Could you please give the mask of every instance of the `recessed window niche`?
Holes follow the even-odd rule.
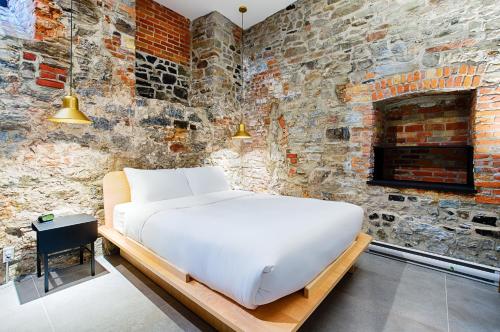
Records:
[[[418,94],[402,97],[383,100],[373,103],[376,111],[376,136],[374,150],[375,160],[373,178],[369,184],[451,191],[474,192],[473,169],[472,165],[473,153],[471,135],[471,108],[473,97],[473,90]]]

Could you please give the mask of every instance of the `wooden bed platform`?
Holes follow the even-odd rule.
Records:
[[[121,234],[113,228],[113,206],[130,201],[130,191],[127,180],[123,172],[113,172],[106,175],[103,181],[104,187],[105,225],[99,228],[99,233],[105,238],[120,248],[120,255],[126,259],[168,292],[215,328],[222,331],[296,331],[342,278],[353,266],[355,262],[371,241],[372,237],[364,233],[359,233],[356,239],[348,249],[302,290],[289,295],[274,302],[261,306],[254,310],[244,308],[232,300],[193,279],[185,272],[179,269],[137,242]]]

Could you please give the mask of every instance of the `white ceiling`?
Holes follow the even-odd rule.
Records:
[[[246,5],[248,10],[244,18],[244,28],[246,29],[261,21],[296,1],[297,0],[155,0],[159,3],[192,20],[209,13],[213,11],[217,11],[232,21],[239,26],[241,25],[241,15],[238,10],[240,5]]]

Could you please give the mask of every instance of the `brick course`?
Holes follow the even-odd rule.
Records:
[[[136,5],[136,24],[137,28],[136,35],[136,49],[164,59],[170,60],[187,66],[190,62],[190,44],[191,40],[190,25],[190,20],[166,7],[159,4],[153,0],[137,0]]]
[[[63,36],[66,30],[61,20],[63,14],[61,9],[50,0],[34,0],[35,7],[34,9],[36,18],[35,29],[35,40],[41,40],[57,38]]]
[[[387,149],[384,154],[385,159],[384,178],[388,179],[445,183],[467,184],[467,156],[462,148],[423,148],[393,149]]]

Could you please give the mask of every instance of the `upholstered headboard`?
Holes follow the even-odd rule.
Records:
[[[118,204],[130,202],[131,200],[130,189],[126,175],[123,171],[114,171],[116,172],[111,172],[105,175],[103,179],[103,193],[105,216],[105,225],[108,227],[113,227],[113,214],[114,206]]]

